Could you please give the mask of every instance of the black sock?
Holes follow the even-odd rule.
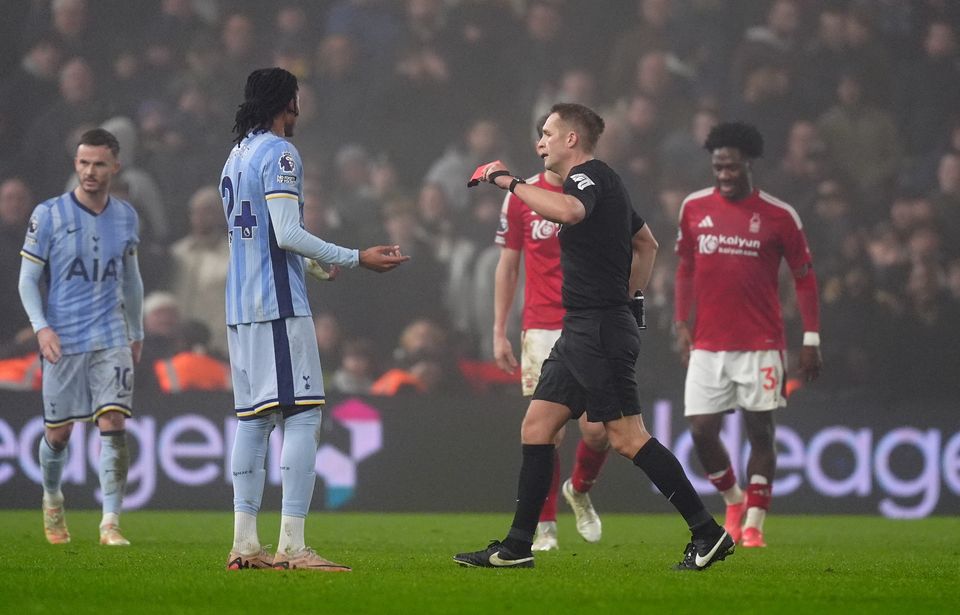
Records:
[[[647,474],[650,479],[658,489],[682,515],[695,537],[698,533],[712,529],[716,524],[693,487],[676,457],[655,438],[651,438],[633,458],[633,463]]]
[[[538,445],[522,444],[522,463],[519,476],[516,512],[510,531],[503,543],[509,550],[518,555],[529,555],[540,513],[549,490],[553,469],[555,445],[551,444]]]

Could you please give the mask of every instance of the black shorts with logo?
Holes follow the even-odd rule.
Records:
[[[532,398],[561,404],[569,407],[574,419],[586,412],[589,422],[603,422],[641,413],[635,368],[640,346],[640,338],[635,319],[625,304],[614,308],[569,310],[565,316],[561,335],[542,367],[539,381]]]

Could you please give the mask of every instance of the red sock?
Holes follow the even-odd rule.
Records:
[[[608,448],[601,451],[592,450],[581,438],[577,447],[574,469],[571,478],[572,486],[577,492],[584,493],[588,492],[596,481],[608,455]]]
[[[539,521],[542,522],[550,521],[555,522],[557,515],[557,498],[559,487],[559,479],[560,475],[559,462],[559,454],[556,450],[554,453],[554,462],[553,471],[550,488],[540,514]]]
[[[736,477],[731,465],[729,466],[721,476],[715,477],[712,475],[708,476],[710,481],[719,492],[723,493],[737,484]]]
[[[759,508],[763,510],[769,510],[772,497],[772,487],[768,484],[752,483],[747,486],[746,495],[747,508]]]

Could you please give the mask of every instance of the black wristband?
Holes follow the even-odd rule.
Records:
[[[501,176],[509,176],[510,172],[506,170],[498,170],[491,173],[487,175],[487,182],[496,185],[495,179]]]
[[[526,183],[524,179],[517,177],[513,177],[511,184],[509,186],[508,190],[513,194],[514,190],[517,185],[522,183]]]

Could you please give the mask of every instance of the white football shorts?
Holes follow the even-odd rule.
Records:
[[[785,387],[785,360],[782,352],[778,350],[748,351],[724,351],[716,352],[694,349],[691,353],[685,384],[685,416],[721,413],[738,407],[750,411],[767,411],[786,406]]]
[[[227,334],[237,418],[245,418],[280,407],[307,406],[323,404],[325,400],[319,352],[313,320],[308,315],[263,322],[229,325]]]
[[[549,355],[554,345],[560,336],[562,330],[526,329],[521,332],[521,370],[522,392],[523,396],[532,396],[539,380],[543,363]]]
[[[131,414],[134,378],[132,354],[129,345],[62,356],[57,363],[43,362],[42,390],[44,413],[44,422],[47,427],[57,427],[75,421],[93,421],[107,411],[118,411],[130,418]]]

